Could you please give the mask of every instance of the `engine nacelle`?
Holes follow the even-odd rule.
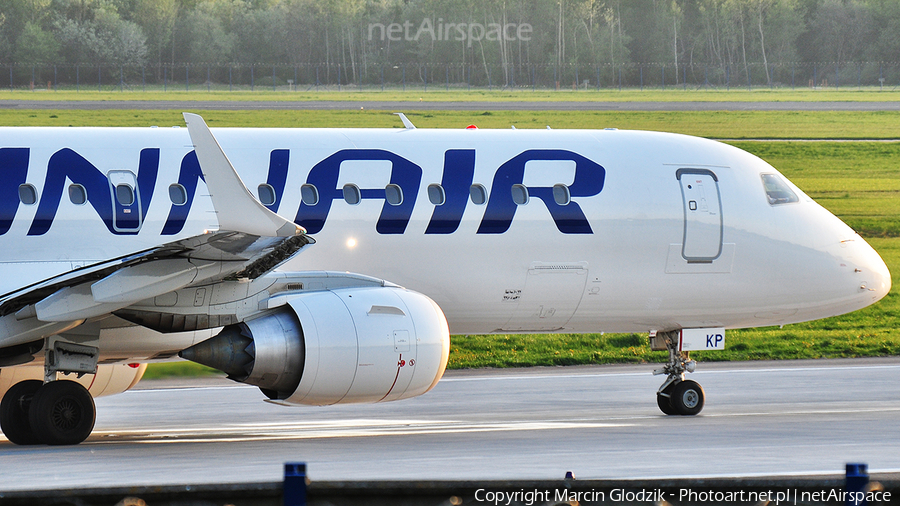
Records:
[[[420,395],[433,388],[444,372],[449,354],[449,329],[443,312],[431,299],[421,294],[396,287],[369,287],[321,291],[299,294],[284,306],[258,318],[227,327],[218,335],[183,351],[182,357],[225,371],[234,380],[259,386],[268,397],[290,403],[320,405],[396,400]]]
[[[148,365],[142,364],[135,366],[123,364],[100,364],[97,368],[97,374],[87,374],[78,379],[74,375],[60,376],[60,379],[75,381],[83,385],[94,398],[98,397],[122,393],[134,387],[142,377]],[[12,386],[22,381],[29,380],[44,380],[44,367],[29,365],[0,369],[0,398]]]

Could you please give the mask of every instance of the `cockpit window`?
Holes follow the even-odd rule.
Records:
[[[792,189],[787,185],[783,179],[776,174],[761,174],[762,181],[766,192],[769,204],[774,205],[799,202],[799,199]]]

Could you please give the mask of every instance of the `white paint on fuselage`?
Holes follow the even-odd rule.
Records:
[[[271,150],[290,149],[289,174],[279,214],[293,220],[300,205],[300,189],[313,165],[342,149],[383,149],[412,161],[424,170],[413,213],[404,234],[378,234],[374,228],[384,202],[368,199],[352,206],[335,199],[323,229],[314,235],[316,242],[280,268],[293,271],[320,270],[351,271],[382,278],[428,295],[444,309],[452,334],[501,331],[515,313],[533,315],[534,329],[553,330],[547,322],[559,316],[559,331],[572,332],[664,330],[685,327],[754,327],[810,320],[848,312],[868,305],[887,294],[891,278],[880,256],[846,225],[795,188],[801,202],[770,206],[759,174],[778,172],[759,158],[728,145],[682,135],[628,131],[542,130],[221,129],[212,131],[251,192],[266,180]],[[140,149],[160,147],[159,174],[144,224],[138,235],[112,235],[89,205],[74,206],[64,192],[55,221],[45,235],[26,235],[38,206],[20,204],[12,228],[0,238],[0,292],[7,293],[78,265],[119,257],[216,227],[205,186],[200,182],[187,224],[177,236],[159,236],[169,212],[168,186],[177,181],[182,159],[193,148],[186,129],[0,128],[2,147],[31,147],[28,180],[41,194],[48,158],[64,147],[72,148],[102,171],[137,169]],[[546,207],[536,198],[518,208],[509,230],[501,234],[476,234],[487,206],[467,203],[460,227],[452,234],[424,234],[435,207],[427,198],[427,185],[441,182],[447,149],[476,150],[474,183],[484,185],[490,194],[495,172],[505,162],[528,149],[564,149],[580,154],[606,168],[605,188],[596,197],[573,197],[588,218],[593,234],[563,234],[557,229]],[[710,264],[691,264],[683,269],[670,269],[670,250],[683,242],[685,217],[677,169],[706,169],[716,174],[722,205],[724,254]],[[536,264],[585,265],[584,283],[567,283],[581,292],[552,296],[579,300],[573,314],[557,315],[542,292],[528,293],[526,283]],[[387,174],[360,174],[360,165],[342,174],[337,186],[356,181],[362,188],[385,184]],[[550,184],[545,174],[531,174],[526,166],[526,184]],[[571,174],[560,168],[559,184],[571,184]],[[22,268],[23,259],[43,267]],[[505,294],[526,291],[514,301]]]

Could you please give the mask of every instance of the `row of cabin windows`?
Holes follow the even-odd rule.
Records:
[[[446,201],[446,194],[441,184],[432,184],[427,187],[427,195],[430,203],[436,206],[443,205]],[[402,188],[394,184],[390,184],[385,187],[385,198],[389,205],[400,206],[403,201],[403,195]],[[314,185],[304,184],[301,188],[301,199],[304,204],[310,206],[318,205],[319,199],[318,190]],[[361,200],[361,190],[356,184],[345,184],[342,189],[342,194],[346,203],[353,205],[358,204]],[[470,198],[473,204],[482,205],[487,202],[487,190],[482,184],[472,184],[469,190]],[[562,184],[558,184],[553,187],[553,199],[559,205],[568,205],[571,201],[571,195],[568,187]],[[518,205],[526,205],[529,200],[528,188],[521,184],[515,184],[511,190],[513,200]],[[260,195],[262,202],[262,189]]]
[[[135,191],[130,185],[120,184],[115,187],[116,200],[123,206],[132,206],[135,200]],[[73,204],[80,205],[87,203],[87,190],[82,184],[73,183],[68,188],[69,199]],[[170,201],[175,205],[183,205],[187,203],[187,191],[183,185],[176,183],[169,186],[168,190]],[[430,203],[436,206],[442,205],[447,201],[445,192],[441,184],[432,184],[427,187],[427,193]],[[385,198],[389,205],[398,206],[403,203],[403,192],[401,186],[390,184],[385,187]],[[37,190],[33,185],[25,183],[19,186],[19,197],[22,204],[31,205],[37,203]],[[274,205],[277,199],[275,190],[270,184],[259,184],[258,189],[258,196],[261,203],[267,206]],[[343,198],[349,204],[354,205],[359,204],[362,198],[360,188],[354,184],[345,184],[342,189]],[[314,185],[304,184],[301,188],[301,199],[304,204],[311,206],[318,204],[319,200],[318,190]],[[487,190],[482,184],[472,184],[469,191],[470,198],[473,204],[482,205],[487,202]],[[553,199],[559,205],[567,205],[572,201],[568,186],[561,184],[553,186]],[[526,205],[529,200],[528,188],[521,184],[515,184],[511,190],[513,200],[518,205]]]
[[[783,180],[774,174],[760,174],[770,205],[798,202],[799,198]],[[133,205],[135,200],[135,189],[129,184],[117,184],[115,188],[115,197],[119,204],[126,207]],[[35,205],[38,200],[37,189],[31,184],[26,183],[19,186],[18,191],[20,202],[26,205]],[[185,205],[188,199],[187,192],[183,185],[176,183],[170,185],[168,189],[170,201],[177,206]],[[73,204],[82,205],[87,202],[87,190],[82,184],[73,183],[68,188],[68,197]],[[432,184],[427,187],[427,195],[430,203],[436,206],[442,205],[447,201],[445,192],[441,184]],[[569,187],[561,183],[553,186],[552,193],[555,203],[561,206],[567,205],[572,201]],[[270,185],[265,183],[258,186],[258,196],[261,203],[267,206],[275,205],[277,199],[275,189]],[[403,192],[401,186],[390,184],[385,187],[385,198],[389,205],[398,206],[403,203]],[[304,184],[301,188],[301,200],[305,205],[313,206],[319,203],[318,189],[313,185]],[[349,204],[354,205],[359,204],[362,198],[360,188],[354,184],[345,184],[342,189],[343,198]],[[472,184],[469,190],[470,201],[477,205],[484,205],[487,200],[487,190],[482,184]],[[517,184],[511,187],[512,200],[518,205],[526,205],[529,201],[529,191],[525,185]]]
[[[127,207],[133,205],[135,201],[135,192],[133,187],[127,184],[117,184],[114,189],[117,202],[121,205]],[[38,197],[36,188],[32,185],[27,183],[19,186],[18,191],[20,202],[26,205],[33,205],[37,203]],[[87,190],[82,184],[73,183],[68,188],[68,193],[69,199],[73,204],[80,205],[87,203]],[[186,193],[181,185],[171,185],[180,187],[182,192],[185,196],[182,203],[186,202]],[[170,197],[172,197],[173,192],[170,186]]]

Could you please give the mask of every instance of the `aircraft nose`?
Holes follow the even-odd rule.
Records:
[[[859,281],[859,291],[867,297],[872,297],[868,303],[873,303],[881,299],[890,291],[892,284],[891,275],[885,263],[878,253],[867,243],[862,239],[858,237],[853,241],[852,264],[855,265],[854,273]]]

